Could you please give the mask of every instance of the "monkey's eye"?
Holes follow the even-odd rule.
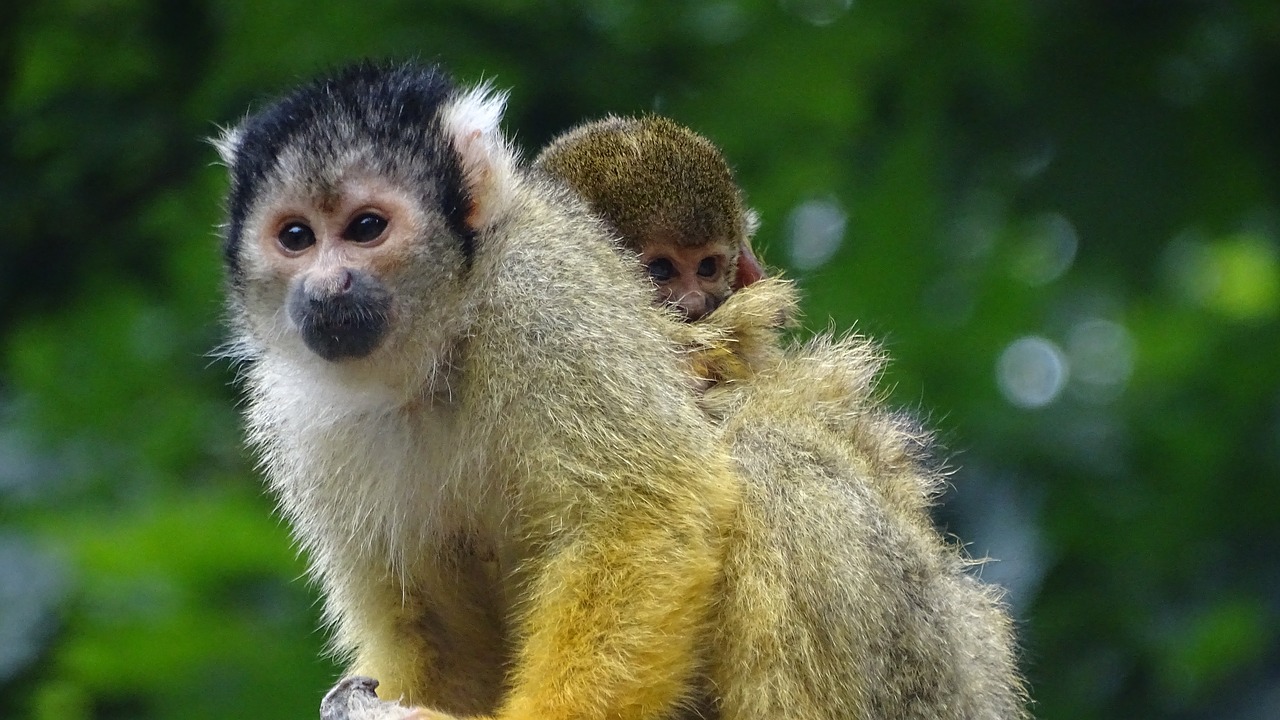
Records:
[[[388,222],[385,218],[370,212],[359,214],[344,230],[341,236],[346,240],[358,243],[368,243],[378,239],[387,227]]]
[[[718,268],[717,257],[707,257],[700,261],[696,269],[697,275],[704,278],[712,278],[716,273]]]
[[[288,252],[299,253],[314,245],[316,240],[312,229],[304,223],[298,222],[290,222],[279,231],[277,238],[279,245]]]
[[[672,261],[666,258],[658,258],[648,263],[646,267],[648,274],[653,281],[661,283],[670,281],[676,274],[676,270]]]

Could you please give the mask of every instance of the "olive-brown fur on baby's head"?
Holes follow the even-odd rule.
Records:
[[[565,180],[573,189],[582,194],[598,213],[608,219],[634,250],[653,241],[693,248],[711,242],[736,242],[742,237],[747,209],[727,161],[715,145],[702,136],[664,117],[645,116],[638,118],[611,117],[576,128],[554,140],[539,156],[535,163]]]

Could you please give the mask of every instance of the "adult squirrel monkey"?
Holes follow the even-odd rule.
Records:
[[[250,116],[216,142],[231,175],[225,249],[234,356],[242,361],[249,437],[322,589],[336,647],[351,658],[351,673],[378,679],[385,703],[361,676],[341,681],[321,706],[325,720],[472,717],[507,720],[723,718],[990,718],[1022,716],[1020,686],[1009,662],[1008,625],[989,591],[963,574],[959,554],[940,539],[923,510],[939,478],[922,463],[922,436],[877,404],[869,389],[877,365],[864,345],[819,342],[794,358],[763,343],[754,380],[695,395],[669,313],[652,306],[650,290],[614,244],[614,233],[559,181],[521,165],[498,128],[503,98],[485,87],[462,89],[430,66],[359,64],[301,87]],[[753,297],[741,291],[711,316],[740,311]]]
[[[711,428],[686,387],[686,374],[635,269],[620,257],[602,223],[564,187],[522,167],[498,127],[504,98],[485,87],[459,89],[436,67],[359,64],[296,89],[248,117],[215,142],[231,176],[225,244],[233,354],[243,365],[249,438],[319,582],[337,650],[351,658],[350,672],[380,680],[384,696],[418,706],[419,717],[470,716],[520,720],[669,717],[688,701],[706,665],[726,527],[731,526],[740,485],[725,449],[707,440]],[[326,707],[344,713],[369,685],[356,681]]]

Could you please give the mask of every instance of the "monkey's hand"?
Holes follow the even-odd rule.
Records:
[[[380,700],[375,691],[378,681],[368,677],[352,676],[343,679],[328,692],[322,701],[320,709],[320,720],[453,720],[451,716],[424,708],[408,708],[394,702]]]
[[[750,380],[757,372],[775,365],[781,358],[780,331],[795,323],[798,299],[793,282],[779,278],[766,278],[736,292],[718,308],[697,322],[672,322],[667,327],[668,335],[684,349],[693,376],[701,381],[694,389],[701,395],[717,385]]]

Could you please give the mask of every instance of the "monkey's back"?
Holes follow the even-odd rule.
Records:
[[[608,466],[635,462],[666,484],[670,463],[712,464],[725,458],[723,450],[710,443],[690,441],[707,433],[708,424],[687,389],[689,380],[667,332],[668,315],[650,305],[648,288],[636,267],[620,257],[609,230],[577,197],[535,170],[526,174],[527,194],[518,200],[522,209],[492,237],[478,238],[479,243],[492,243],[477,261],[485,265],[474,270],[491,279],[484,293],[476,298],[475,318],[462,354],[465,402],[473,403],[490,419],[515,406],[545,421],[525,428],[509,428],[511,442],[536,444],[544,434],[581,435],[590,440],[581,449],[611,457],[560,458],[588,465],[601,460]],[[655,443],[669,451],[658,457],[651,450]]]
[[[864,340],[823,338],[791,351],[747,382],[722,389],[723,431],[745,483],[739,519],[728,544],[723,604],[712,681],[720,689],[723,717],[736,719],[782,714],[800,718],[1024,718],[1025,697],[1015,664],[1011,628],[994,589],[966,574],[967,560],[935,530],[927,511],[941,484],[941,473],[930,468],[928,435],[903,416],[887,411],[873,391],[881,363],[878,351]]]

